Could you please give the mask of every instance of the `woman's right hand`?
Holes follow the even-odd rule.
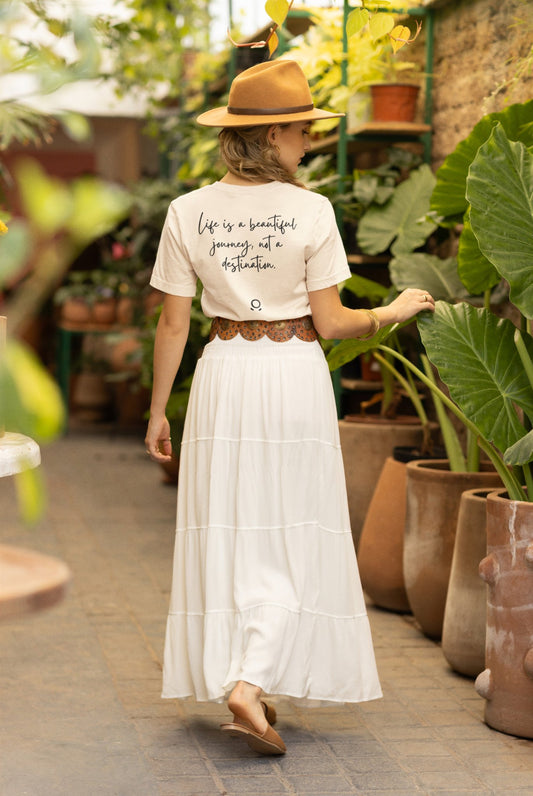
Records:
[[[381,325],[387,325],[391,323],[400,323],[409,320],[422,311],[429,311],[433,312],[435,308],[435,302],[432,296],[426,291],[415,288],[407,288],[393,301],[385,307],[379,309],[378,314],[381,321]],[[383,315],[390,313],[391,320],[385,319]]]
[[[146,451],[154,461],[163,462],[167,462],[171,459],[172,449],[170,430],[170,425],[165,415],[161,417],[150,417],[145,438],[145,445]]]

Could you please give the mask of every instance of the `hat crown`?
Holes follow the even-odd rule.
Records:
[[[309,110],[313,108],[313,101],[307,80],[300,66],[294,61],[277,60],[272,62],[265,62],[249,68],[235,78],[230,90],[228,109],[230,113],[237,113],[245,111],[249,113],[267,113],[296,110]]]

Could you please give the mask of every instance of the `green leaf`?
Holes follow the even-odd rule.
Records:
[[[430,196],[435,183],[435,178],[427,164],[423,164],[411,173],[409,178],[399,185],[388,203],[383,207],[370,207],[360,220],[357,232],[357,240],[360,247],[367,254],[375,255],[384,252],[395,241],[392,251],[396,255],[411,251],[424,243],[427,238],[436,227],[435,223],[425,219]]]
[[[378,12],[372,15],[369,21],[369,28],[372,39],[377,40],[389,34],[394,27],[394,18],[391,14]]]
[[[45,235],[50,236],[57,232],[64,226],[72,211],[72,200],[67,187],[63,182],[56,178],[49,177],[38,163],[30,159],[25,159],[18,163],[16,169],[17,181],[20,189],[22,201],[27,216],[33,225]]]
[[[103,235],[115,227],[127,212],[131,203],[131,199],[125,190],[113,185],[104,183],[96,178],[88,176],[76,180],[73,186],[73,211],[68,223],[67,228],[75,239],[81,243],[88,242]]]
[[[426,313],[418,318],[418,327],[429,358],[438,369],[441,378],[448,387],[451,397],[468,418],[479,428],[485,438],[503,452],[524,436],[526,431],[519,419],[516,407],[522,408],[529,418],[533,418],[533,394],[514,343],[515,326],[507,319],[499,319],[486,309],[477,309],[465,303],[452,305],[439,301],[433,315]],[[530,355],[533,355],[533,339],[529,338],[526,343]]]
[[[355,295],[360,298],[368,298],[372,303],[376,303],[387,297],[389,293],[389,289],[383,285],[374,281],[361,276],[357,274],[353,274],[344,284],[343,287]]]
[[[467,197],[471,207],[470,215],[472,227],[482,252],[510,285],[510,299],[527,318],[533,318],[533,158],[522,143],[509,141],[501,125],[497,124],[488,140],[479,150],[470,168],[467,183]]]
[[[4,236],[0,237],[0,288],[8,283],[9,279],[14,276],[22,267],[26,262],[30,249],[31,235],[25,223],[21,221],[15,220],[10,223],[9,230]]]
[[[463,284],[471,295],[479,295],[490,289],[499,283],[501,278],[497,270],[487,258],[481,252],[478,241],[472,229],[470,218],[470,208],[468,208],[464,218],[463,227],[459,240],[458,251],[458,274]]]
[[[523,437],[507,449],[504,453],[504,460],[506,464],[514,466],[521,466],[533,461],[533,430],[531,430]]]
[[[467,296],[467,292],[457,273],[457,263],[454,257],[442,259],[430,254],[417,252],[395,257],[389,264],[389,272],[393,283],[398,291],[416,287],[428,291],[437,300],[441,299],[452,303]]]
[[[29,524],[34,524],[42,515],[44,511],[46,503],[46,495],[41,472],[39,468],[21,470],[22,471],[14,475],[15,484],[20,508],[23,520]]]
[[[327,357],[329,368],[332,371],[351,361],[358,356],[374,349],[388,337],[395,325],[382,328],[373,336],[367,339],[351,339],[343,340],[332,348]]]
[[[468,136],[458,144],[454,151],[448,156],[436,173],[437,182],[431,198],[431,209],[441,216],[462,216],[467,208],[466,191],[466,182],[469,168],[479,148],[489,137],[493,127],[497,122],[501,123],[510,139],[514,141],[521,141],[528,146],[533,145],[533,128],[530,124],[533,120],[533,99],[525,103],[511,105],[503,111],[486,115],[476,125]]]
[[[51,441],[62,430],[64,422],[64,408],[59,388],[30,349],[18,342],[10,341],[5,350],[0,367],[0,395],[2,395],[2,420],[7,428],[27,435],[41,442]]]
[[[289,3],[285,0],[267,0],[265,6],[265,10],[268,16],[280,27],[282,26],[287,16],[289,9]]]
[[[347,36],[350,37],[356,34],[365,27],[370,17],[368,10],[363,8],[357,8],[350,12],[347,18],[346,29]]]

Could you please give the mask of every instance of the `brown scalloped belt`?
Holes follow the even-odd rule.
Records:
[[[233,339],[238,333],[247,341],[254,341],[258,340],[266,335],[271,341],[284,342],[289,340],[294,336],[306,342],[318,341],[318,334],[313,324],[311,316],[305,316],[300,318],[275,321],[262,321],[258,320],[248,321],[235,321],[219,317],[213,319],[209,338],[210,342],[217,335],[223,340]]]

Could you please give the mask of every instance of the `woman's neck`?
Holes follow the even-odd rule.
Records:
[[[254,185],[266,184],[270,181],[263,180],[259,181],[248,180],[244,178],[238,176],[230,172],[226,172],[226,173],[220,180],[220,182],[228,184],[245,186]]]

